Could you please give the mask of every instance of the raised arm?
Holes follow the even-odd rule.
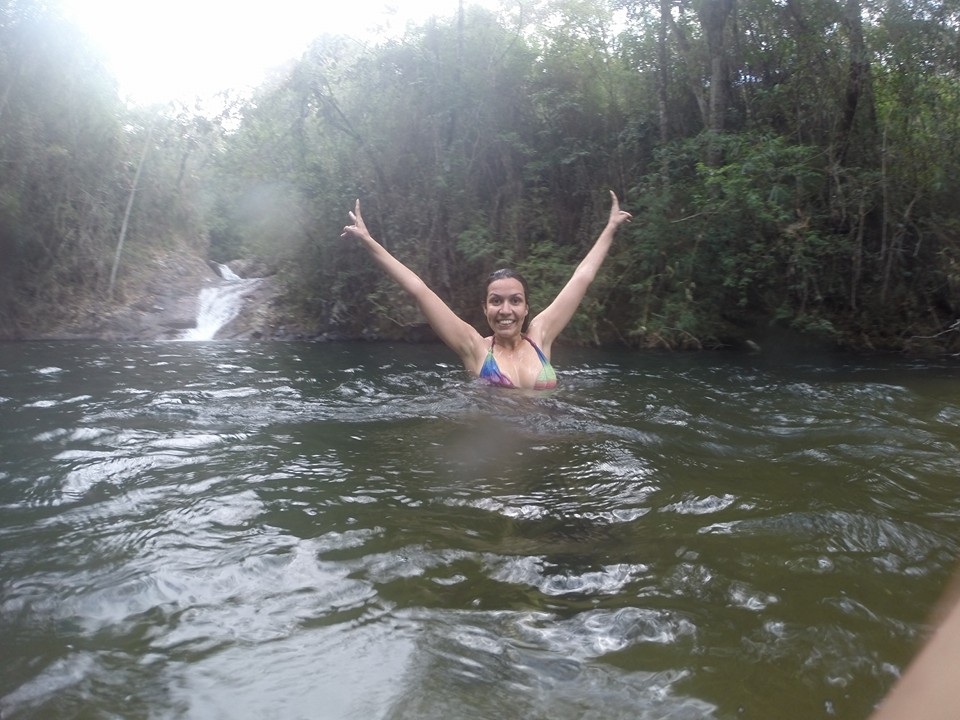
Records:
[[[947,613],[919,653],[872,715],[869,720],[951,720],[957,716],[957,709],[960,704],[960,602],[951,597],[952,606],[947,606]]]
[[[571,277],[552,303],[531,321],[528,334],[537,342],[548,356],[552,343],[569,322],[582,300],[607,255],[613,239],[620,225],[630,220],[631,214],[620,209],[618,200],[614,192],[610,191],[612,204],[608,222],[591,249],[577,267]]]
[[[482,338],[476,329],[458,317],[423,281],[418,275],[399,261],[371,236],[362,219],[359,198],[353,211],[349,213],[352,224],[345,226],[341,236],[358,240],[378,265],[406,291],[412,295],[431,326],[445,344],[457,353],[468,370],[475,370],[476,358],[482,354]]]

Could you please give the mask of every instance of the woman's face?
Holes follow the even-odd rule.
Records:
[[[522,283],[517,278],[504,278],[493,281],[488,285],[484,308],[485,316],[490,327],[497,336],[508,337],[520,334],[523,324],[528,312],[528,307]]]

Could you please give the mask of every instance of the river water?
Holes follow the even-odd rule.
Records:
[[[959,523],[960,371],[948,364],[840,357],[679,355],[556,349],[560,389],[537,396],[468,382],[445,347],[365,344],[250,344],[169,342],[152,344],[0,344],[0,714],[9,718],[613,719],[664,718],[866,718],[912,655],[956,563]]]

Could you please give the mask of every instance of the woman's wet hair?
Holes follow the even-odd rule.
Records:
[[[509,268],[503,268],[493,271],[487,278],[484,287],[484,302],[486,302],[486,294],[491,283],[498,280],[505,279],[516,279],[521,283],[524,293],[525,300],[529,305],[530,301],[528,284],[521,274],[514,270]]]

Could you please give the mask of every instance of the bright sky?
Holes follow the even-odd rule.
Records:
[[[225,89],[247,89],[259,85],[269,72],[289,60],[298,58],[313,39],[325,34],[346,34],[365,42],[402,34],[409,22],[421,22],[433,15],[452,17],[460,3],[456,0],[262,0],[253,3],[244,0],[60,0],[65,12],[100,49],[119,84],[121,95],[139,104],[164,103],[171,100],[191,101],[197,97],[208,98]]]

